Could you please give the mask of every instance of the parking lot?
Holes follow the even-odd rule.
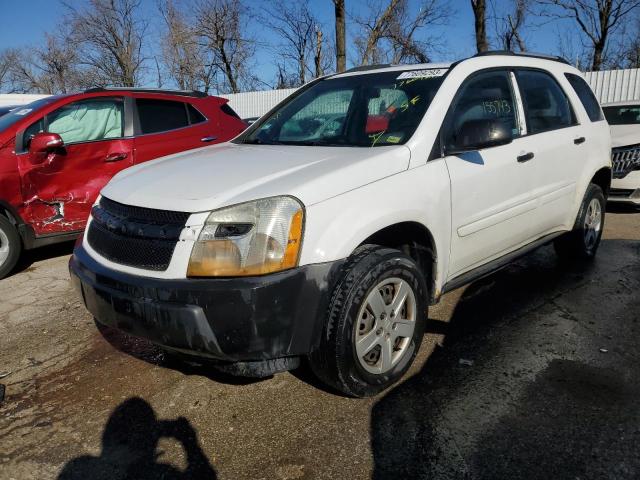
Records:
[[[640,474],[640,366],[640,214],[609,214],[604,239],[597,259],[587,270],[559,263],[549,245],[490,277],[447,295],[429,314],[430,321],[419,358],[404,382],[381,396],[365,400],[349,399],[324,390],[305,368],[257,382],[224,376],[199,366],[179,364],[164,357],[154,346],[112,331],[99,332],[69,284],[67,266],[71,245],[61,245],[31,252],[14,275],[0,282],[0,372],[10,373],[0,381],[7,389],[0,411],[0,478],[121,478],[126,470],[136,478],[174,478],[182,472],[186,478],[256,479],[365,478],[638,478]]]

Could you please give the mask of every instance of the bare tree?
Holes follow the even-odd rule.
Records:
[[[87,7],[79,8],[66,3],[76,44],[80,47],[82,62],[95,71],[101,83],[127,87],[137,86],[140,81],[145,60],[143,53],[143,41],[148,24],[140,18],[140,0],[88,0]]]
[[[62,94],[91,86],[91,74],[80,70],[78,64],[78,55],[76,49],[65,35],[55,36],[46,34],[44,46],[20,51],[15,50],[4,53],[8,63],[5,75],[11,86],[11,91],[51,94]]]
[[[359,17],[356,21],[364,30],[364,35],[356,38],[356,44],[360,52],[360,63],[363,65],[381,63],[381,59],[384,54],[381,50],[379,44],[388,34],[389,26],[393,20],[393,16],[397,6],[404,0],[391,0],[385,5],[379,2],[373,6],[367,18]]]
[[[248,21],[249,12],[241,0],[199,0],[194,10],[194,14],[197,19],[196,29],[204,46],[212,52],[214,65],[217,72],[221,73],[222,79],[219,83],[218,91],[236,93],[240,91],[241,87],[252,84],[254,77],[250,74],[249,61],[253,57],[255,49],[255,42],[242,30]]]
[[[284,60],[286,70],[286,64],[293,63],[297,74],[297,84],[302,85],[306,82],[307,72],[312,72],[310,62],[314,55],[316,35],[318,20],[314,17],[309,8],[308,0],[304,0],[295,5],[285,4],[284,0],[269,4],[269,8],[264,10],[261,21],[276,34],[281,42],[275,46],[276,50]]]
[[[165,26],[162,38],[162,61],[166,74],[180,89],[189,90],[200,90],[208,93],[215,79],[216,67],[212,52],[198,36],[197,29],[187,21],[187,16],[176,5],[172,0],[166,0],[160,5],[160,10]]]
[[[344,72],[346,68],[346,55],[345,36],[346,38],[345,29],[345,0],[333,0],[335,15],[335,35],[336,57],[336,72]]]
[[[471,0],[471,5],[473,10],[475,23],[475,35],[477,52],[479,53],[487,51],[489,49],[489,45],[487,37],[486,20],[486,0]]]
[[[323,34],[322,30],[316,27],[316,40],[314,58],[314,69],[316,78],[321,76],[324,74],[324,70],[322,60],[324,56],[323,45]]]
[[[7,49],[0,52],[0,91],[12,90],[10,87],[11,80],[10,76],[11,72],[11,67],[14,61],[13,56],[13,51]]]
[[[525,25],[526,14],[528,7],[528,0],[512,0],[512,10],[501,14],[496,11],[496,33],[503,50],[512,51],[518,50],[523,52],[526,51],[526,46],[521,32]]]
[[[636,11],[640,5],[640,0],[537,0],[543,8],[541,15],[562,19],[569,19],[575,21],[579,31],[586,37],[585,43],[591,57],[591,70],[597,71],[603,67],[608,43],[611,37],[622,25],[632,12]]]
[[[372,64],[387,61],[394,63],[412,61],[425,62],[429,60],[429,52],[438,42],[435,37],[423,34],[418,35],[419,31],[427,27],[444,24],[452,13],[445,3],[438,0],[425,0],[420,4],[418,9],[412,9],[409,0],[389,0],[385,4],[379,1],[370,4],[370,9],[367,17],[356,17],[355,21],[360,27],[361,33],[356,37],[355,44],[359,51],[361,64]]]

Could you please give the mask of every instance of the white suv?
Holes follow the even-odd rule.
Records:
[[[608,201],[621,203],[640,208],[640,101],[627,101],[607,104],[603,105],[604,113],[610,125],[612,140],[613,179]]]
[[[112,179],[93,208],[87,231],[70,262],[72,276],[88,309],[99,322],[148,339],[175,353],[215,359],[218,367],[246,375],[265,375],[295,367],[304,356],[321,379],[350,396],[374,395],[398,380],[412,363],[422,339],[428,307],[444,293],[490,273],[519,256],[553,240],[559,254],[585,259],[595,256],[603,229],[605,200],[611,181],[610,132],[597,101],[577,70],[557,59],[492,53],[454,63],[362,68],[318,79],[300,89],[231,142],[182,153],[130,168]]]

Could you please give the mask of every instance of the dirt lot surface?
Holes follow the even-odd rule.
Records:
[[[430,322],[418,360],[405,382],[375,399],[348,399],[322,389],[305,369],[256,382],[220,376],[205,368],[176,364],[148,343],[110,331],[99,332],[68,283],[67,263],[71,247],[64,245],[33,252],[16,275],[0,281],[0,372],[12,372],[1,380],[7,394],[0,408],[0,479],[101,478],[175,478],[265,479],[362,478],[631,479],[640,477],[640,214],[609,214],[605,237],[595,263],[583,268],[561,264],[548,246],[489,278],[449,294],[429,312]]]

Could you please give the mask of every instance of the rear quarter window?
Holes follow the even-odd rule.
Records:
[[[220,108],[222,112],[226,114],[227,115],[240,119],[239,115],[227,104],[223,104]]]
[[[184,103],[175,101],[138,98],[136,103],[140,125],[140,129],[142,134],[158,133],[177,129],[189,126],[189,121]]]
[[[604,115],[597,99],[591,88],[583,78],[575,74],[566,73],[565,76],[578,96],[590,119],[593,122],[604,120]]]
[[[534,134],[564,128],[577,124],[574,112],[564,91],[555,78],[547,72],[535,70],[517,70],[516,76],[524,106],[528,134]]]

